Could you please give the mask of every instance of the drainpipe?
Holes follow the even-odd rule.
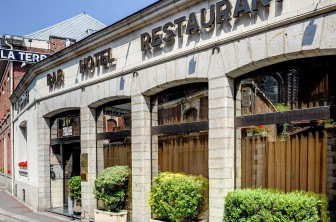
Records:
[[[10,108],[10,135],[11,141],[10,139],[11,149],[11,171],[12,175],[11,192],[13,196],[14,194],[14,180],[15,176],[14,165],[14,138],[13,119],[13,107],[11,103]],[[10,61],[10,95],[12,95],[14,86],[13,75],[13,61]],[[9,35],[5,35],[4,43],[8,46],[9,46],[11,50],[13,50],[13,46],[7,42],[7,36]]]

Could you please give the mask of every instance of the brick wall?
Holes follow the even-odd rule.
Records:
[[[52,37],[50,37],[50,53],[54,53],[59,51],[65,48],[66,46],[66,39],[62,38]],[[70,45],[74,44],[76,42],[73,40],[68,40],[70,41]]]

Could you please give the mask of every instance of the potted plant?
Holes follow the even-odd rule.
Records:
[[[254,136],[259,136],[266,137],[267,135],[267,129],[265,125],[258,125],[260,126],[255,126],[248,128],[247,129],[246,133],[248,138],[252,138]]]
[[[289,111],[290,110],[288,106],[284,103],[278,103],[276,107],[277,111],[281,112],[282,111]]]
[[[155,214],[155,220],[151,220],[152,222],[157,221],[179,222],[186,221],[202,221],[201,218],[207,210],[208,206],[208,181],[204,177],[198,176],[199,177],[178,173],[173,173],[165,172],[160,174],[154,178],[150,194],[149,204],[153,213]]]
[[[289,128],[289,124],[287,123],[284,123],[280,124],[280,125],[282,129],[281,133],[279,135],[279,140],[282,141],[286,141],[289,134],[288,132]]]
[[[334,128],[336,125],[335,121],[333,120],[335,119],[326,119],[322,120],[320,125],[324,127],[325,128]]]
[[[18,165],[20,168],[21,169],[22,169],[26,170],[28,165],[28,162],[26,161],[21,161],[23,162],[19,162]]]
[[[82,210],[81,203],[81,180],[80,176],[74,176],[68,181],[69,191],[69,195],[71,199],[73,202],[73,208],[74,214],[81,214]]]
[[[96,197],[102,204],[103,208],[102,210],[96,209],[94,210],[95,214],[95,222],[103,222],[107,221],[112,222],[127,222],[127,217],[126,202],[128,194],[128,183],[130,179],[131,171],[128,166],[115,166],[104,169],[98,176],[94,183],[94,193]]]

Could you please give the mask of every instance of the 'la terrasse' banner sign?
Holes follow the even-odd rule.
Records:
[[[44,59],[50,55],[48,54],[44,54],[31,52],[25,51],[16,50],[4,49],[0,49],[0,60],[15,61],[19,62],[34,63],[38,62]]]

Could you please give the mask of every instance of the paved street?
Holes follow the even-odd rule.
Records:
[[[0,222],[17,222],[20,221],[15,219],[2,215],[0,215]]]
[[[73,219],[57,215],[44,212],[36,212],[31,209],[19,201],[14,197],[12,196],[7,192],[1,189],[0,190],[0,222],[4,221],[13,222],[19,221],[28,222],[59,222],[74,221]]]

